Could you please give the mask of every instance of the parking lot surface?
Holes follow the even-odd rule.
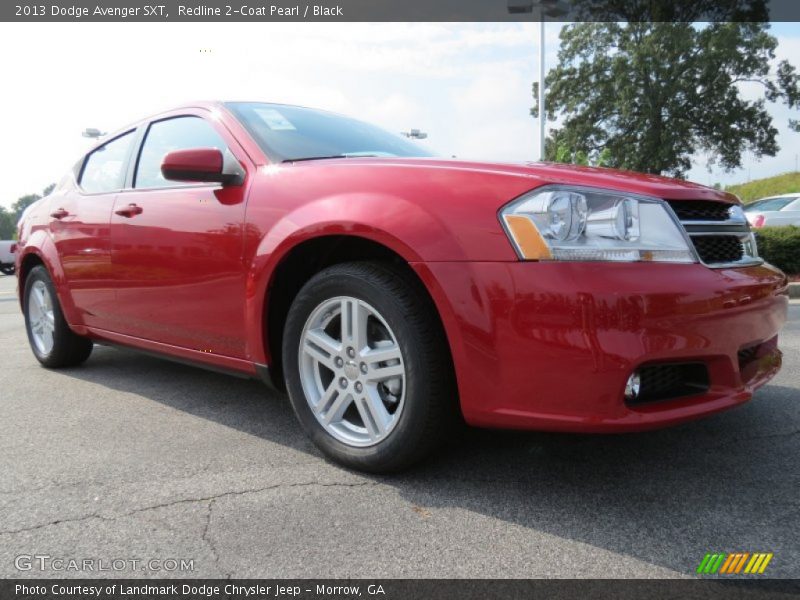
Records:
[[[642,434],[599,436],[469,431],[435,457],[411,471],[395,477],[364,476],[326,462],[300,431],[287,399],[255,381],[242,380],[117,349],[98,347],[83,367],[53,372],[41,368],[30,353],[11,277],[0,277],[0,577],[182,576],[201,577],[691,577],[706,552],[773,552],[766,577],[800,577],[800,460],[800,304],[793,302],[781,343],[784,353],[784,371],[744,407],[680,427]],[[73,559],[190,559],[194,570],[164,572],[155,567],[103,572],[18,570],[20,555]]]

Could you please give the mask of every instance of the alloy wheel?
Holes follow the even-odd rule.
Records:
[[[376,309],[362,300],[346,295],[325,300],[312,311],[302,331],[299,352],[300,380],[306,399],[317,420],[330,435],[347,445],[361,447],[375,445],[387,437],[397,424],[402,413],[406,387],[406,372],[402,354],[394,332]]]
[[[34,343],[38,351],[43,355],[48,355],[53,348],[54,342],[55,319],[51,294],[44,282],[39,280],[32,285],[28,299],[27,306],[29,325]]]

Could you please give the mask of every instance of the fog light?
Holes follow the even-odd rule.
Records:
[[[628,379],[626,384],[625,391],[625,399],[629,401],[635,400],[639,397],[641,383],[640,376],[638,372],[634,372]]]

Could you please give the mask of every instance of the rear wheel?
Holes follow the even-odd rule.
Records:
[[[33,268],[26,278],[23,296],[24,313],[27,333],[32,351],[39,362],[46,367],[53,368],[72,366],[82,363],[90,356],[93,346],[91,340],[73,333],[65,320],[51,279],[45,267],[40,265]]]
[[[405,468],[431,451],[452,423],[456,412],[456,399],[449,353],[441,326],[419,283],[402,271],[380,263],[345,263],[328,268],[317,274],[302,288],[291,307],[285,327],[283,353],[287,385],[294,409],[301,423],[316,445],[330,457],[348,466],[372,472],[387,472]]]

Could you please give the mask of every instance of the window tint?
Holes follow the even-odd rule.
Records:
[[[769,200],[759,200],[748,204],[743,207],[744,212],[758,212],[763,204]]]
[[[133,141],[133,132],[129,132],[94,150],[85,161],[80,181],[81,187],[86,191],[92,193],[110,192],[121,189],[124,184],[125,167],[131,145]]]
[[[221,137],[208,122],[198,117],[179,117],[152,123],[149,128],[138,160],[134,188],[173,187],[189,184],[165,180],[161,173],[161,164],[165,155],[170,152],[176,150],[196,148],[216,148],[225,153],[227,148]]]
[[[324,111],[285,105],[257,103],[228,103],[227,106],[250,133],[268,156],[274,159],[286,161],[339,156],[343,157],[362,156],[421,157],[432,156],[429,152],[401,137],[383,130],[373,125],[344,116]]]
[[[761,212],[780,211],[794,201],[797,198],[791,197],[780,198],[768,199],[757,202],[745,208],[745,212]]]

